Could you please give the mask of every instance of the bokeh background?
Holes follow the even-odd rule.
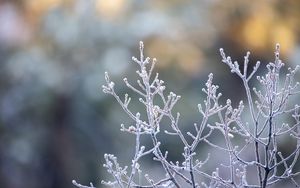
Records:
[[[141,39],[145,44],[145,51],[148,56],[158,58],[158,63],[156,69],[167,84],[169,90],[183,96],[176,109],[182,113],[181,123],[183,128],[191,125],[199,120],[200,116],[197,112],[197,104],[203,100],[201,90],[210,72],[215,73],[215,81],[220,87],[225,99],[233,98],[235,103],[244,97],[244,92],[239,87],[241,83],[220,61],[219,48],[223,47],[234,59],[242,61],[245,52],[251,50],[251,63],[261,60],[263,64],[273,60],[274,46],[278,41],[281,45],[281,57],[290,67],[300,63],[300,1],[292,0],[243,1],[233,0],[176,0],[170,1],[148,0],[0,0],[0,188],[61,188],[72,187],[71,180],[75,179],[84,184],[91,182],[101,188],[100,180],[106,178],[106,174],[102,166],[104,153],[116,153],[122,165],[129,162],[133,151],[130,145],[133,141],[133,136],[119,132],[121,122],[130,123],[123,112],[111,96],[102,93],[101,86],[104,82],[104,71],[108,71],[116,84],[117,92],[122,95],[129,90],[123,85],[122,78],[126,75],[132,82],[136,77],[135,72],[136,66],[131,61],[131,56],[138,55],[138,43]],[[166,146],[177,148],[174,144],[166,141]],[[179,150],[177,158],[181,155]]]

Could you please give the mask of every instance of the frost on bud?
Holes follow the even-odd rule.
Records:
[[[159,106],[155,105],[153,108],[153,114],[155,118],[158,116],[160,108]]]
[[[169,95],[172,97],[175,97],[176,95],[176,94],[172,92],[171,91]]]
[[[210,87],[212,83],[213,77],[213,73],[210,73],[208,77],[208,79],[205,85],[207,86],[205,87]]]
[[[250,54],[250,51],[247,51],[245,58],[249,58]]]
[[[146,64],[148,64],[150,60],[150,59],[151,58],[147,57],[144,62]]]
[[[143,50],[144,49],[144,45],[142,41],[139,42],[140,48],[140,50]]]
[[[260,66],[261,62],[259,61],[258,60],[255,67],[259,68],[258,67]]]
[[[138,61],[138,59],[136,57],[132,56],[132,60],[134,61]]]
[[[142,99],[144,98],[139,98],[139,100],[141,103],[145,103],[146,102]]]
[[[202,112],[202,105],[200,104],[198,104],[198,108],[199,112]]]
[[[278,155],[282,155],[283,154],[279,151],[278,150]]]
[[[212,175],[213,178],[216,178],[217,176],[217,172],[213,172]]]
[[[240,171],[237,167],[236,172],[236,174],[239,175],[240,173]]]
[[[230,138],[234,138],[234,135],[230,133],[228,133],[228,137]]]
[[[243,102],[242,99],[239,103],[239,106],[243,106]]]
[[[139,163],[136,162],[135,167],[137,169],[141,168],[140,167]]]
[[[113,89],[115,84],[113,83],[115,82],[111,82],[108,84],[109,88]]]
[[[108,86],[102,85],[102,89],[104,93],[108,94],[112,91],[109,90],[111,89],[107,87]]]
[[[280,44],[278,43],[276,43],[276,52],[278,52],[279,54],[280,50]]]
[[[227,99],[226,103],[229,107],[231,104],[231,100],[229,99]]]
[[[219,50],[222,55],[224,53],[224,49],[222,48],[219,49]]]
[[[138,111],[136,114],[136,118],[139,119],[140,119],[140,113]]]
[[[128,131],[133,133],[136,132],[136,128],[134,126],[130,126],[128,129]]]
[[[124,124],[119,125],[121,126],[121,130],[120,128],[121,131],[125,131],[125,127]]]
[[[105,72],[105,78],[106,82],[109,82],[109,77],[108,72]]]
[[[144,78],[147,76],[147,72],[145,68],[143,68],[140,75],[143,79]]]
[[[164,91],[166,87],[164,86],[160,86],[159,89],[160,91]]]
[[[139,64],[140,62],[136,57],[132,56],[132,60],[137,63]]]
[[[240,146],[234,146],[234,150],[237,151],[239,147]]]

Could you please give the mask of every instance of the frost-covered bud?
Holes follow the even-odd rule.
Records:
[[[104,93],[108,94],[111,93],[111,89],[108,87],[104,85],[102,85],[102,89]]]
[[[139,98],[139,101],[142,103],[144,103],[144,100],[141,98]]]
[[[172,92],[171,91],[169,95],[172,97],[175,97],[176,95]]]
[[[133,56],[132,59],[133,61],[138,62],[138,59],[137,58]]]
[[[213,172],[212,175],[212,177],[215,177],[213,178],[217,177],[217,173],[215,172]]]
[[[109,88],[113,89],[115,84],[113,83],[115,82],[111,82],[108,84]]]
[[[227,99],[226,103],[228,106],[231,105],[231,100],[229,99]]]
[[[141,41],[139,42],[140,48],[140,50],[143,50],[144,49],[144,45],[143,41]]]
[[[228,137],[230,138],[234,138],[234,135],[230,133],[228,133]]]
[[[153,114],[155,118],[158,116],[160,108],[159,106],[155,105],[153,108]]]
[[[136,132],[136,128],[134,126],[130,126],[128,129],[128,131],[134,133],[132,132]]]
[[[109,81],[109,77],[108,72],[105,72],[105,79],[108,83]]]
[[[164,86],[160,86],[159,89],[160,91],[164,91],[166,87]]]
[[[136,118],[139,119],[140,119],[140,113],[138,111],[136,114]]]
[[[124,124],[119,125],[121,126],[121,130],[120,128],[121,131],[125,131],[125,127]]]
[[[143,77],[143,78],[147,76],[147,70],[146,72],[145,68],[143,68],[141,73],[141,77]]]

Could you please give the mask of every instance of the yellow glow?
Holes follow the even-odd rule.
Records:
[[[110,19],[113,18],[115,18],[121,14],[124,9],[125,5],[125,0],[96,0],[96,9],[100,14],[100,15]]]
[[[247,46],[248,46],[251,48],[261,49],[266,47],[267,46],[268,36],[268,29],[270,25],[270,24],[269,20],[262,16],[254,16],[247,20],[243,28],[242,35]]]
[[[201,51],[195,46],[189,43],[185,43],[184,41],[178,40],[180,41],[175,41],[165,40],[161,38],[157,39],[154,39],[149,42],[146,49],[150,57],[155,57],[157,58],[159,62],[157,65],[160,68],[165,68],[169,66],[171,66],[171,64],[175,63],[178,65],[180,69],[188,74],[192,74],[199,73],[202,64],[201,64],[203,56],[202,55]]]
[[[278,24],[273,25],[271,39],[273,44],[278,43],[280,43],[282,53],[286,53],[292,49],[295,45],[296,37],[292,29],[286,25],[276,23]]]
[[[26,0],[25,3],[26,11],[26,15],[30,23],[34,25],[35,24],[43,17],[42,15],[50,9],[61,4],[65,0]]]
[[[54,6],[58,5],[64,1],[62,0],[26,0],[26,7],[32,11],[35,12],[43,12]]]
[[[178,59],[179,66],[180,66],[182,70],[183,70],[187,73],[191,73],[194,74],[199,73],[201,67],[202,53],[200,53],[199,49],[189,44],[184,45],[184,43],[179,50]]]
[[[272,47],[277,43],[280,43],[281,49],[282,54],[286,54],[287,52],[292,50],[295,45],[296,38],[295,29],[291,26],[296,25],[295,21],[281,17],[280,16],[273,7],[266,3],[264,3],[256,6],[254,10],[250,16],[246,18],[245,22],[242,27],[241,37],[241,41],[245,42],[245,46],[253,49],[259,51],[263,51]]]
[[[169,65],[172,60],[175,53],[176,48],[168,41],[161,38],[157,39],[154,39],[149,42],[146,49],[147,51],[147,55],[148,53],[150,57],[155,57],[158,59],[159,63],[157,63],[157,66],[161,68],[163,68],[169,66]]]

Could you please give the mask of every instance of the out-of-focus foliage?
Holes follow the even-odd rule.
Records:
[[[291,0],[282,1],[276,0],[262,2],[257,0],[251,2],[234,0],[222,1],[217,0],[185,1],[181,0],[169,1],[154,0],[150,1],[140,0],[1,0],[0,4],[0,177],[1,187],[11,188],[70,187],[72,179],[76,179],[83,183],[91,181],[96,182],[103,176],[101,165],[103,161],[102,157],[104,152],[129,155],[133,152],[119,143],[132,143],[127,136],[118,136],[119,124],[125,121],[123,113],[110,97],[101,93],[100,86],[104,83],[103,73],[108,70],[116,81],[126,72],[135,77],[133,68],[129,63],[132,54],[137,53],[135,47],[141,39],[147,45],[146,54],[157,59],[162,78],[168,82],[171,89],[186,98],[178,103],[177,107],[183,114],[182,126],[190,126],[198,117],[195,104],[201,101],[200,89],[209,71],[216,73],[216,82],[229,93],[224,92],[225,98],[233,94],[237,100],[245,96],[243,92],[236,89],[234,84],[239,82],[228,77],[219,62],[218,47],[226,48],[237,60],[242,59],[245,51],[250,49],[256,56],[251,60],[259,59],[268,62],[276,42],[281,43],[283,59],[291,63],[299,63],[300,9],[300,2]],[[118,93],[125,93],[126,88],[121,89]]]

